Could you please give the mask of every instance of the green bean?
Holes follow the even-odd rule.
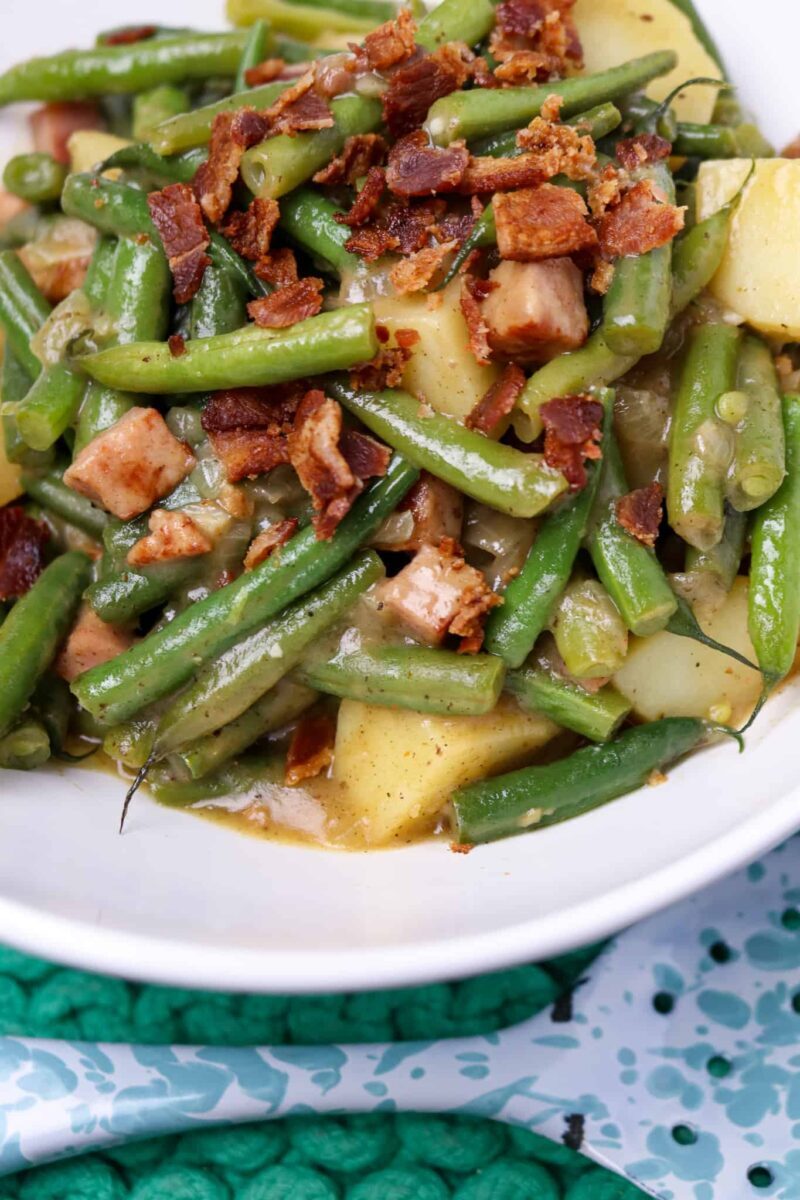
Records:
[[[249,748],[264,735],[284,727],[301,715],[316,700],[316,692],[285,677],[271,690],[237,718],[214,732],[189,744],[170,758],[171,764],[181,766],[193,780],[206,776]]]
[[[719,397],[733,389],[741,333],[736,328],[723,324],[708,324],[691,330],[673,411],[670,434],[669,467],[667,505],[670,525],[685,541],[699,549],[708,549],[721,539],[724,520],[724,480],[730,461],[731,433],[717,415],[716,406]]]
[[[163,84],[136,95],[133,100],[133,113],[132,136],[137,141],[146,141],[155,127],[176,116],[186,113],[190,107],[189,97],[186,90],[173,84]]]
[[[461,41],[472,47],[483,41],[495,24],[494,6],[486,0],[471,0],[468,6],[461,0],[443,0],[437,6],[426,14],[419,24],[416,39],[417,44],[430,51],[451,41]]]
[[[546,465],[541,455],[521,452],[467,428],[441,414],[420,415],[419,400],[403,391],[365,392],[353,388],[339,378],[326,389],[372,431],[422,469],[427,470],[472,498],[513,516],[530,517],[542,512],[566,490],[567,482],[562,474]]]
[[[664,103],[650,99],[644,92],[636,92],[618,100],[623,119],[621,132],[627,134],[647,132],[656,133],[673,143],[677,136],[678,124],[674,111],[670,106],[664,107]]]
[[[3,185],[7,191],[32,204],[44,204],[59,198],[67,172],[66,166],[56,161],[50,154],[40,152],[17,155],[10,159],[3,172]]]
[[[257,19],[251,25],[239,64],[233,88],[234,93],[245,91],[248,87],[246,75],[250,69],[257,66],[266,59],[271,41],[269,24],[263,20]]]
[[[174,182],[191,183],[200,165],[207,160],[207,150],[202,146],[168,157],[161,156],[146,141],[125,146],[111,154],[101,165],[99,169],[101,173],[118,168],[128,171],[141,172],[154,184],[160,188]]]
[[[789,674],[795,657],[800,631],[800,394],[784,397],[784,419],[786,434],[787,474],[778,492],[755,512],[751,532],[751,555],[748,620],[750,636],[768,685],[773,685]]]
[[[73,691],[84,708],[110,725],[124,720],[186,683],[199,665],[224,652],[240,638],[327,579],[348,562],[355,550],[374,535],[384,518],[396,508],[418,477],[418,472],[398,455],[393,456],[386,474],[362,495],[328,541],[318,542],[311,527],[303,529],[263,564],[177,615],[173,621],[108,664],[90,670],[73,683]]]
[[[755,124],[744,122],[735,126],[719,124],[699,124],[679,122],[677,136],[673,144],[673,153],[680,156],[717,159],[740,158],[761,158],[774,156],[774,150]]]
[[[147,519],[143,517],[132,521],[122,522],[112,518],[107,522],[103,536],[106,572],[87,589],[86,598],[95,613],[108,623],[123,625],[131,623],[143,613],[154,609],[196,575],[197,563],[191,559],[175,559],[136,570],[127,565],[127,554],[136,542],[147,533]],[[163,506],[171,507],[169,496]]]
[[[608,741],[631,711],[631,703],[610,683],[596,691],[589,691],[576,682],[566,679],[559,675],[543,660],[530,662],[507,675],[505,688],[525,711],[539,712],[556,723],[596,742]]]
[[[37,451],[47,451],[77,419],[86,384],[85,379],[66,362],[56,362],[45,367],[33,383],[25,398],[19,403],[16,413],[16,422],[21,436],[28,446]]]
[[[42,365],[29,344],[49,315],[51,308],[17,255],[12,250],[0,251],[0,324],[4,329],[7,342],[18,361],[33,381],[41,373]]]
[[[458,842],[466,844],[482,843],[530,830],[543,828],[588,812],[645,784],[653,771],[663,769],[695,748],[710,730],[704,722],[690,718],[667,718],[625,730],[615,741],[582,748],[566,758],[550,764],[530,767],[471,785],[456,792],[452,799]]]
[[[733,215],[736,208],[736,202],[731,202],[716,213],[696,224],[674,243],[672,261],[673,280],[671,310],[672,318],[684,311],[688,306],[705,288],[716,273],[727,245]]]
[[[359,267],[361,259],[345,250],[345,243],[349,240],[352,230],[334,220],[334,216],[343,211],[326,196],[308,187],[301,187],[282,198],[280,206],[280,226],[289,237],[311,256],[314,262],[327,272],[339,275],[346,271],[354,271]]]
[[[212,230],[209,251],[209,255],[214,265],[229,272],[239,283],[245,292],[256,297],[268,295],[273,290],[272,286],[258,278],[248,263],[237,254],[226,240],[216,231]]]
[[[534,87],[515,87],[495,90],[477,89],[467,92],[457,92],[436,101],[429,111],[424,127],[436,144],[445,145],[462,138],[468,141],[519,128],[540,114],[545,101],[552,95],[561,96],[564,102],[560,115],[564,118],[640,89],[652,80],[669,72],[676,66],[677,57],[672,50],[662,50],[594,75],[579,76]]]
[[[614,131],[622,123],[622,115],[618,107],[611,102],[604,102],[586,111],[577,113],[564,122],[582,134],[589,135],[596,141]],[[501,158],[519,156],[523,151],[517,143],[517,129],[498,133],[474,142],[469,149],[477,156],[487,156]]]
[[[397,14],[397,7],[393,0],[287,0],[291,5],[301,4],[303,7],[321,9],[323,14],[320,19],[324,24],[331,10],[359,17],[375,26],[393,19]]]
[[[152,754],[162,757],[221,727],[241,715],[296,666],[314,640],[343,617],[363,592],[385,574],[381,561],[373,551],[363,550],[353,561],[317,589],[295,602],[273,619],[235,643],[199,671],[191,685],[172,704],[160,719]]]
[[[169,119],[151,131],[148,140],[153,150],[160,155],[173,155],[179,152],[207,145],[210,140],[214,119],[221,113],[233,111],[249,106],[260,110],[269,108],[290,84],[286,82],[273,82],[259,87],[235,93],[220,100]]]
[[[546,627],[559,596],[567,584],[582,541],[586,533],[589,516],[597,490],[600,476],[600,464],[590,463],[587,470],[588,484],[577,497],[559,507],[545,518],[520,573],[509,583],[503,594],[503,605],[490,612],[486,626],[485,645],[489,652],[500,657],[509,667],[518,668],[524,662],[541,633]]]
[[[707,577],[716,581],[723,596],[729,593],[740,568],[744,551],[747,529],[747,519],[744,514],[734,511],[727,511],[725,518],[723,536],[719,543],[707,550],[700,550],[691,546],[687,546],[685,569],[686,575],[693,577]]]
[[[23,471],[22,481],[28,495],[43,507],[94,538],[100,539],[109,519],[106,513],[88,500],[65,485],[62,480],[63,468],[55,467],[45,473],[29,470]]]
[[[115,237],[110,235],[100,235],[97,240],[82,289],[93,308],[102,308],[105,302],[108,288],[111,280],[115,264],[117,252],[117,241]]]
[[[71,551],[54,560],[44,571],[29,591],[16,603],[0,629],[0,737],[8,732],[21,714],[38,681],[53,659],[61,641],[70,626],[89,575],[90,564],[85,555]]]
[[[211,264],[206,269],[199,289],[191,302],[190,319],[190,335],[192,339],[213,337],[240,329],[247,321],[246,297],[239,280],[228,271]]]
[[[375,25],[375,21],[327,8],[323,17],[316,7],[299,3],[287,3],[282,0],[227,0],[227,17],[234,25],[247,26],[258,20],[264,20],[277,31],[299,39],[312,40],[319,36],[322,31],[329,34],[351,34],[358,36],[368,33]]]
[[[31,708],[47,732],[49,743],[48,750],[57,755],[61,753],[66,742],[72,717],[77,707],[71,695],[67,682],[52,671],[48,671],[40,679],[31,698]]]
[[[243,759],[230,762],[212,774],[197,780],[188,781],[175,779],[175,773],[163,765],[149,771],[147,781],[149,789],[160,803],[170,807],[187,807],[199,801],[227,797],[253,791],[258,795],[258,790],[266,785],[282,785],[284,781],[284,767],[279,757],[266,758],[260,755],[250,755]]]
[[[604,302],[603,333],[604,340],[614,353],[639,357],[659,351],[670,320],[672,284],[671,270],[672,242],[643,254],[622,257],[616,263],[612,282]],[[666,164],[657,162],[636,173],[636,178],[650,181],[658,187],[670,203],[675,202],[675,188],[672,176]]]
[[[32,716],[24,716],[18,725],[0,738],[0,769],[33,770],[47,762],[51,754],[50,742],[47,731],[41,721]]]
[[[677,607],[667,626],[668,632],[678,636],[686,637],[727,656],[753,670],[759,669],[748,658],[734,649],[719,642],[709,636],[699,624],[691,606],[684,597],[679,595],[677,599]]]
[[[137,402],[134,396],[116,389],[103,387],[90,380],[85,389],[78,413],[73,448],[74,458],[99,434],[118,422]]]
[[[739,512],[749,511],[767,501],[778,489],[785,475],[785,444],[782,407],[773,357],[767,345],[757,337],[749,335],[742,340],[737,370],[736,388],[746,399],[746,410],[736,427],[734,456],[728,476],[727,493],[730,502]]]
[[[45,58],[34,58],[12,67],[0,76],[0,105],[26,100],[65,101],[112,94],[137,93],[157,85],[218,76],[235,75],[246,37],[240,33],[194,34],[144,40],[136,43],[67,51]]]
[[[457,252],[450,267],[441,283],[435,290],[439,291],[445,288],[459,272],[466,261],[474,250],[496,245],[497,237],[496,222],[493,207],[490,202],[476,221],[470,233]]]
[[[144,767],[148,760],[152,751],[158,720],[158,716],[153,713],[144,713],[107,731],[103,739],[103,751],[111,759],[129,768],[137,771]]]
[[[166,336],[169,323],[170,297],[172,282],[169,266],[160,244],[121,237],[119,242],[106,300],[106,309],[114,324],[115,343],[121,346],[148,341],[158,341]]]
[[[323,49],[316,44],[312,45],[304,41],[277,34],[273,39],[273,53],[288,63],[293,64],[309,62],[309,64],[318,59],[333,54],[341,54],[341,48],[329,48]]]
[[[484,654],[460,655],[454,651],[420,646],[369,645],[363,643],[352,649],[340,647],[328,661],[316,657],[303,663],[297,674],[302,681],[321,692],[370,704],[408,708],[418,712],[466,715],[478,715],[494,709],[502,689],[505,672],[504,664],[496,657]]]
[[[549,625],[554,637],[558,651],[569,673],[577,679],[593,679],[611,676],[621,667],[626,655],[628,642],[627,629],[617,608],[603,585],[594,579],[577,579],[570,583],[559,598],[551,615]]]
[[[2,400],[2,429],[5,457],[10,462],[31,466],[40,466],[49,462],[51,456],[48,452],[42,453],[31,450],[20,435],[17,423],[16,412],[18,404],[30,389],[32,381],[26,370],[22,366],[10,346],[7,346],[3,355],[2,372],[2,383],[0,387],[0,400]]]

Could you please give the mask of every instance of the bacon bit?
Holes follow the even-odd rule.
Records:
[[[795,159],[800,158],[800,134],[781,151],[781,157],[791,159]]]
[[[371,168],[384,164],[388,148],[384,138],[374,133],[353,135],[347,139],[341,153],[313,176],[313,182],[326,186],[342,184],[353,186],[357,180],[366,176]]]
[[[345,244],[345,248],[348,252],[358,255],[368,262],[376,261],[388,252],[398,249],[399,243],[397,238],[384,229],[373,226],[357,229]]]
[[[600,173],[591,183],[588,190],[587,198],[590,210],[594,219],[598,220],[604,215],[606,211],[618,203],[622,195],[622,178],[619,171],[611,164],[607,164]]]
[[[385,187],[385,170],[381,167],[371,167],[367,175],[363,187],[357,196],[349,212],[345,214],[336,213],[334,218],[339,224],[343,224],[353,228],[361,227],[367,224],[381,200]]]
[[[186,351],[186,345],[185,340],[181,334],[171,334],[168,339],[168,346],[171,357],[181,357]]]
[[[361,66],[362,60],[368,69],[374,71],[384,71],[405,61],[414,53],[417,25],[409,9],[402,9],[396,19],[386,22],[364,37],[363,46],[356,51]]]
[[[546,122],[556,123],[560,121],[560,113],[565,101],[563,96],[553,93],[547,97],[541,107],[540,116]]]
[[[421,249],[428,243],[429,237],[440,230],[440,222],[446,214],[446,202],[442,200],[426,200],[407,204],[398,203],[389,205],[384,215],[385,226],[388,233],[397,243],[397,247],[402,254],[409,254]]]
[[[491,360],[491,351],[488,338],[489,329],[482,312],[481,304],[491,289],[487,282],[467,273],[462,278],[460,301],[461,310],[468,328],[470,349],[479,365],[487,365]]]
[[[382,347],[374,359],[350,371],[350,383],[353,388],[360,391],[382,391],[400,386],[407,366],[411,358],[411,350],[398,345],[392,348]]]
[[[226,112],[218,114],[213,121],[208,160],[199,167],[194,178],[194,188],[204,213],[212,223],[220,223],[231,204],[234,185],[238,177],[241,160],[246,150],[264,139],[270,131],[270,122],[265,114],[257,113],[254,108],[246,107],[235,112]]]
[[[413,522],[412,532],[405,542],[399,543],[395,540],[383,541],[378,535],[372,544],[378,549],[414,553],[426,544],[437,546],[446,538],[457,540],[461,534],[463,519],[463,500],[461,494],[454,488],[423,470],[419,479],[399,506],[398,512],[410,512]]]
[[[266,529],[257,535],[250,545],[244,559],[244,568],[246,572],[252,570],[270,557],[275,550],[289,541],[296,531],[299,523],[297,518],[292,517],[272,524]]]
[[[90,101],[49,102],[29,115],[29,121],[35,150],[49,154],[62,164],[69,165],[70,159],[68,144],[71,137],[75,132],[86,130],[105,130],[106,124],[97,105]]]
[[[66,298],[71,292],[81,287],[85,279],[92,256],[79,256],[72,258],[46,262],[28,245],[23,245],[17,253],[31,275],[38,288],[51,303],[55,304]]]
[[[447,256],[459,246],[455,240],[422,249],[398,262],[390,271],[390,279],[398,294],[409,294],[427,289],[440,271]]]
[[[238,211],[231,213],[227,222],[222,228],[222,232],[240,256],[252,261],[258,261],[267,256],[269,252],[272,235],[280,217],[280,210],[277,202],[273,199],[266,199],[256,197],[245,212]]]
[[[322,292],[324,285],[323,280],[313,277],[307,277],[278,289],[272,295],[251,301],[248,305],[248,313],[258,326],[265,328],[287,328],[301,321],[316,315],[321,311],[323,301]]]
[[[605,295],[608,291],[613,280],[614,272],[614,268],[613,264],[602,259],[598,259],[594,266],[592,274],[589,281],[589,286],[592,291],[599,295]]]
[[[46,525],[28,516],[20,506],[7,506],[0,509],[0,600],[15,599],[25,594],[35,582],[44,567],[44,548],[50,535]]]
[[[520,130],[517,135],[517,143],[520,148],[538,156],[542,178],[551,178],[562,173],[572,180],[591,179],[597,164],[595,143],[589,135],[582,136],[576,129],[547,120],[540,116],[533,119],[527,128]]]
[[[284,106],[279,117],[275,119],[272,130],[272,134],[284,134],[292,137],[302,131],[317,131],[334,127],[334,116],[326,100],[315,91],[308,90],[291,103]]]
[[[453,854],[466,855],[472,852],[475,847],[474,844],[458,843],[452,842],[454,843],[450,843],[450,849]]]
[[[587,208],[581,196],[571,190],[543,183],[538,187],[495,196],[493,204],[497,229],[498,250],[502,258],[513,261],[526,262],[570,256],[583,250],[593,248],[597,243],[597,234],[587,219]]]
[[[529,50],[520,50],[510,55],[494,70],[494,76],[497,81],[510,86],[523,86],[533,84],[550,76],[551,72],[551,65],[549,57],[537,51]]]
[[[644,133],[631,138],[619,140],[616,147],[616,156],[621,165],[628,170],[632,171],[646,164],[661,161],[669,157],[672,151],[672,144],[666,139],[656,134],[650,133]]]
[[[463,141],[457,141],[446,147],[437,147],[430,144],[427,136],[421,129],[399,139],[390,151],[386,175],[386,182],[391,191],[406,198],[433,195],[438,192],[450,192],[456,189],[461,181],[471,157]]]
[[[248,88],[252,88],[266,84],[278,79],[282,76],[287,64],[282,58],[269,58],[245,70],[245,82]]]
[[[385,476],[392,454],[392,450],[371,437],[356,430],[344,428],[341,436],[339,448],[353,475],[361,480]]]
[[[294,730],[287,753],[284,780],[286,786],[295,787],[305,780],[317,776],[330,765],[333,760],[335,741],[335,724],[331,716],[326,713],[303,714]]]
[[[637,489],[619,498],[616,502],[616,517],[620,525],[635,538],[650,548],[654,550],[663,514],[663,489],[661,483],[655,482],[645,487]]]
[[[315,389],[307,393],[297,410],[293,429],[288,438],[289,459],[306,491],[310,494],[315,512],[313,523],[318,540],[329,540],[364,486],[354,475],[339,448],[342,431],[342,411],[339,403],[326,397],[323,392]]]
[[[458,188],[459,193],[463,195],[510,191],[523,187],[529,187],[542,182],[545,177],[542,171],[538,156],[525,153],[513,158],[494,158],[487,156],[476,157],[471,156]]]
[[[233,484],[268,473],[275,467],[289,462],[286,435],[265,429],[243,429],[208,434],[215,454],[223,464],[228,482]]]
[[[435,101],[461,88],[470,74],[472,53],[460,43],[448,43],[432,53],[397,68],[391,75],[388,88],[382,98],[384,119],[393,137],[397,138],[422,126],[429,109]]]
[[[107,34],[102,39],[102,44],[109,46],[118,45],[128,45],[153,38],[157,31],[157,25],[142,25],[125,27]]]
[[[211,261],[206,252],[210,239],[199,204],[191,187],[182,183],[175,183],[148,195],[147,200],[151,217],[161,239],[173,277],[175,301],[180,304],[188,303],[198,291],[206,268]]]
[[[285,246],[273,251],[258,262],[254,268],[254,272],[258,278],[277,287],[281,288],[298,281],[299,275],[296,258],[293,251]]]
[[[475,87],[488,89],[497,88],[499,84],[492,71],[486,58],[482,56],[476,56],[472,64],[472,77]]]
[[[130,633],[104,621],[96,615],[89,605],[84,603],[81,607],[76,621],[54,664],[54,670],[63,679],[70,682],[89,669],[110,661],[131,647],[135,640]]]
[[[570,12],[575,0],[507,0],[497,8],[497,25],[490,39],[490,52],[500,62],[506,62],[522,52],[533,54],[539,59],[538,73],[527,78],[543,80],[560,76],[582,65],[582,49],[574,21]]]
[[[526,382],[526,376],[519,366],[510,362],[504,368],[502,375],[487,391],[468,414],[465,421],[466,427],[490,435],[502,420],[510,414]]]
[[[305,387],[301,382],[267,387],[238,388],[220,391],[213,395],[202,413],[201,424],[204,431],[208,433],[225,432],[235,430],[260,429],[289,431]]]
[[[477,197],[473,197],[473,203],[478,212],[467,213],[447,212],[442,220],[438,222],[434,229],[434,233],[440,240],[449,241],[454,241],[460,246],[466,241],[473,229],[478,218],[482,211],[482,206]]]
[[[401,328],[396,330],[395,335],[395,340],[398,346],[404,350],[410,350],[421,341],[420,333],[416,329],[410,328]]]
[[[607,212],[599,222],[599,236],[601,249],[605,257],[641,255],[668,243],[684,228],[684,209],[659,200],[651,180],[641,180],[625,192],[618,204]]]
[[[586,485],[587,478],[584,463],[585,459],[596,460],[602,457],[599,444],[602,439],[602,428],[604,413],[602,404],[585,394],[560,397],[547,402],[539,410],[545,428],[544,455],[546,464],[561,471],[569,482],[571,491],[578,491]]]
[[[168,560],[196,557],[210,552],[213,547],[209,538],[186,512],[157,509],[150,514],[148,525],[150,532],[135,543],[128,553],[127,562],[133,566],[141,566]]]

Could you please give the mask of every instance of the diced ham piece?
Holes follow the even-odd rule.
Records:
[[[129,632],[101,620],[88,605],[83,605],[76,622],[55,663],[55,671],[69,683],[86,671],[114,659],[133,644],[135,638]]]
[[[136,542],[127,555],[127,562],[135,567],[176,559],[194,557],[208,553],[213,547],[210,539],[188,514],[178,511],[156,509],[149,518],[149,533]]]
[[[85,130],[105,130],[105,123],[99,109],[95,103],[86,101],[71,101],[45,104],[30,115],[29,119],[35,150],[49,154],[60,163],[69,164],[70,157],[67,143],[74,132]]]
[[[29,207],[25,201],[9,192],[0,190],[0,230],[15,217]]]
[[[378,592],[380,600],[420,639],[433,644],[439,644],[448,632],[470,638],[480,631],[483,616],[500,600],[491,590],[481,572],[466,563],[460,555],[453,552],[453,547],[446,538],[441,546],[423,545],[414,558],[399,574],[380,585]]]
[[[187,476],[196,464],[195,458],[188,446],[173,436],[162,416],[153,408],[134,407],[115,424],[98,435],[81,451],[63,476],[65,483],[120,519],[127,520],[139,515],[165,496]]]
[[[390,540],[381,541],[380,532],[373,544],[379,549],[400,552],[416,552],[426,545],[438,546],[444,537],[457,541],[461,536],[463,517],[463,500],[461,494],[453,487],[426,472],[422,472],[421,476],[399,507],[398,513],[409,513],[414,525],[405,541]],[[393,517],[389,520],[393,522],[398,518]]]
[[[488,277],[496,286],[482,303],[482,315],[488,327],[488,343],[497,355],[533,364],[546,362],[563,352],[577,349],[585,342],[589,331],[589,322],[583,295],[583,277],[577,266],[568,257],[533,263],[502,262]]]

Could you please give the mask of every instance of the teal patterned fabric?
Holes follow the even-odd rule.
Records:
[[[641,1194],[629,1184],[588,1164],[576,1152],[530,1133],[474,1119],[389,1113],[349,1118],[307,1118],[201,1132],[150,1141],[0,1179],[0,1200],[636,1200]],[[292,998],[214,993],[136,985],[59,967],[0,947],[0,1034],[145,1043],[293,1044],[438,1038],[490,1033],[564,1000],[600,949],[595,947],[538,966],[532,965],[452,984],[363,994]]]

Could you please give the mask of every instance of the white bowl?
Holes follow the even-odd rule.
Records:
[[[456,856],[442,843],[371,854],[328,853],[244,837],[138,796],[123,838],[116,833],[123,784],[102,773],[72,769],[0,774],[0,940],[31,953],[90,969],[176,985],[259,991],[321,991],[406,985],[491,970],[555,954],[603,937],[750,861],[800,827],[797,747],[800,731],[797,683],[788,687],[767,709],[741,758],[732,743],[699,754],[672,771],[666,785],[642,790],[574,822]],[[779,146],[800,131],[800,108],[794,94],[794,58],[800,35],[800,15],[795,0],[763,0],[757,18],[747,0],[704,0],[702,4],[745,96]],[[126,21],[220,24],[219,0],[141,0],[133,7],[129,0],[4,0],[0,63],[87,42],[99,28]],[[23,144],[24,132],[17,109],[0,117],[0,159]]]

